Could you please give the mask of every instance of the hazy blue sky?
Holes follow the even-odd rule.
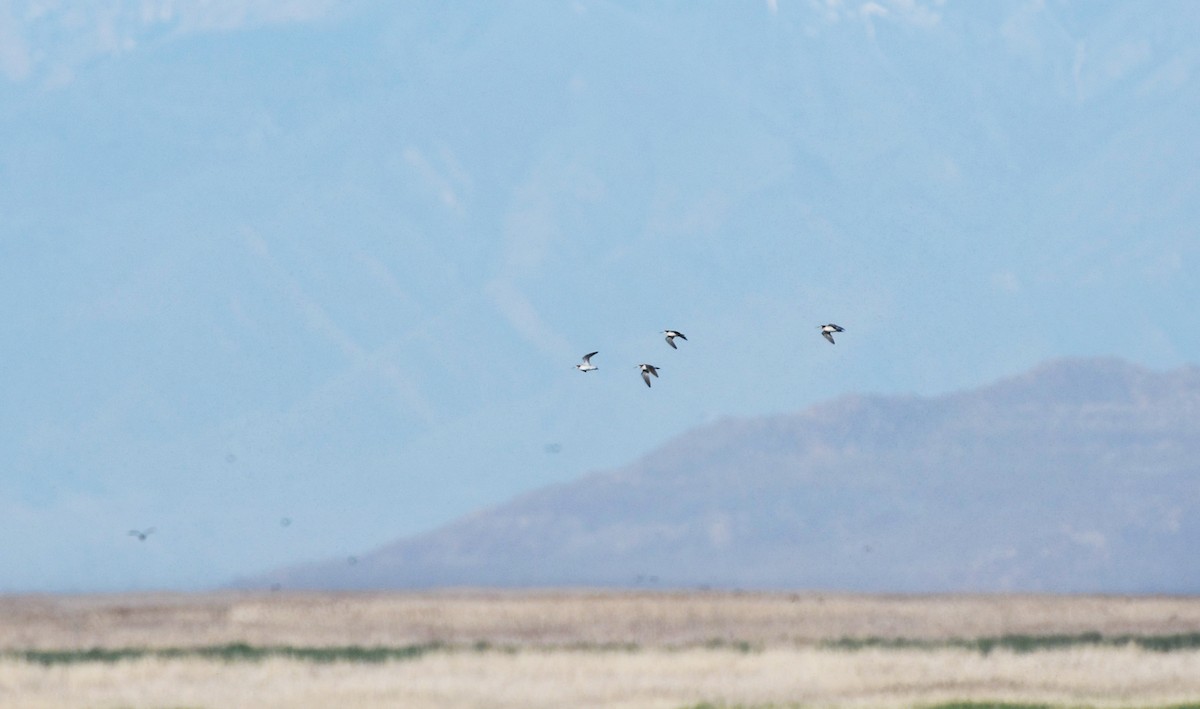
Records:
[[[0,591],[202,587],[295,561],[359,553],[539,486],[622,464],[702,421],[796,410],[848,392],[937,393],[981,384],[1057,356],[1114,355],[1157,368],[1199,360],[1200,136],[1200,5],[1187,1],[781,0],[725,3],[641,2],[402,3],[319,0],[115,0],[106,3],[0,0],[0,455]],[[634,365],[660,364],[661,378],[647,390]],[[816,330],[829,320],[847,328],[833,347]],[[572,367],[592,349],[599,371],[583,375]],[[662,339],[664,327],[688,335],[675,352]],[[158,531],[141,543],[126,532],[151,525]]]

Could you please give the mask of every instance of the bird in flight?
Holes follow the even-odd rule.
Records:
[[[127,535],[137,537],[138,541],[145,541],[149,535],[155,531],[155,527],[150,527],[144,530],[130,530]]]
[[[666,341],[673,349],[678,349],[673,340],[677,337],[685,341],[688,339],[682,333],[677,331],[668,329],[663,331]]]
[[[577,369],[585,373],[591,371],[598,369],[598,367],[591,364],[590,359],[598,353],[598,351],[592,352],[583,356],[581,364],[574,365]]]
[[[821,334],[832,344],[836,344],[833,337],[833,333],[839,333],[844,331],[844,328],[832,323],[831,323],[820,326]]]
[[[651,387],[650,374],[657,378],[659,376],[657,370],[658,368],[652,365],[643,363],[638,365],[641,372],[641,375],[647,387]]]

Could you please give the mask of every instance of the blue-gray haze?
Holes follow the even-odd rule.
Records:
[[[1198,252],[1200,136],[1200,5],[1186,1],[777,0],[737,3],[587,1],[505,3],[135,0],[90,4],[0,3],[0,456],[0,591],[203,587],[302,560],[356,555],[542,486],[620,467],[689,429],[725,418],[788,414],[847,393],[935,395],[980,385],[1061,356],[1115,356],[1159,370],[1200,360]],[[663,367],[651,390],[638,377],[640,361]],[[847,330],[830,346],[816,327],[832,320]],[[583,375],[572,366],[594,349],[599,370]],[[677,352],[662,341],[668,327],[688,335]],[[157,527],[143,543],[127,531]]]

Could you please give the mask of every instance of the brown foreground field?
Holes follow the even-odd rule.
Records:
[[[0,707],[513,707],[662,707],[925,706],[965,701],[1066,706],[1155,707],[1200,704],[1200,598],[1027,596],[876,596],[741,593],[461,592],[383,594],[176,594],[0,597]]]

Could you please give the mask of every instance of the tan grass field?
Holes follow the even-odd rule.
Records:
[[[1157,652],[1130,645],[1078,646],[1021,653],[1002,650],[989,653],[954,647],[848,650],[820,646],[827,639],[879,637],[932,641],[1006,635],[1070,635],[1095,631],[1107,636],[1155,636],[1200,632],[1200,598],[1027,596],[877,596],[733,593],[461,592],[376,594],[176,594],[0,597],[0,673],[0,707],[487,707],[506,708],[754,706],[833,706],[908,707],[961,699],[1050,703],[1065,706],[1147,707],[1200,702],[1200,650]],[[322,647],[444,645],[411,659],[380,662],[319,662],[281,657],[232,662],[194,657],[144,657],[111,663],[82,661],[43,666],[12,655],[15,651],[101,648],[192,648],[236,642],[259,646]]]

